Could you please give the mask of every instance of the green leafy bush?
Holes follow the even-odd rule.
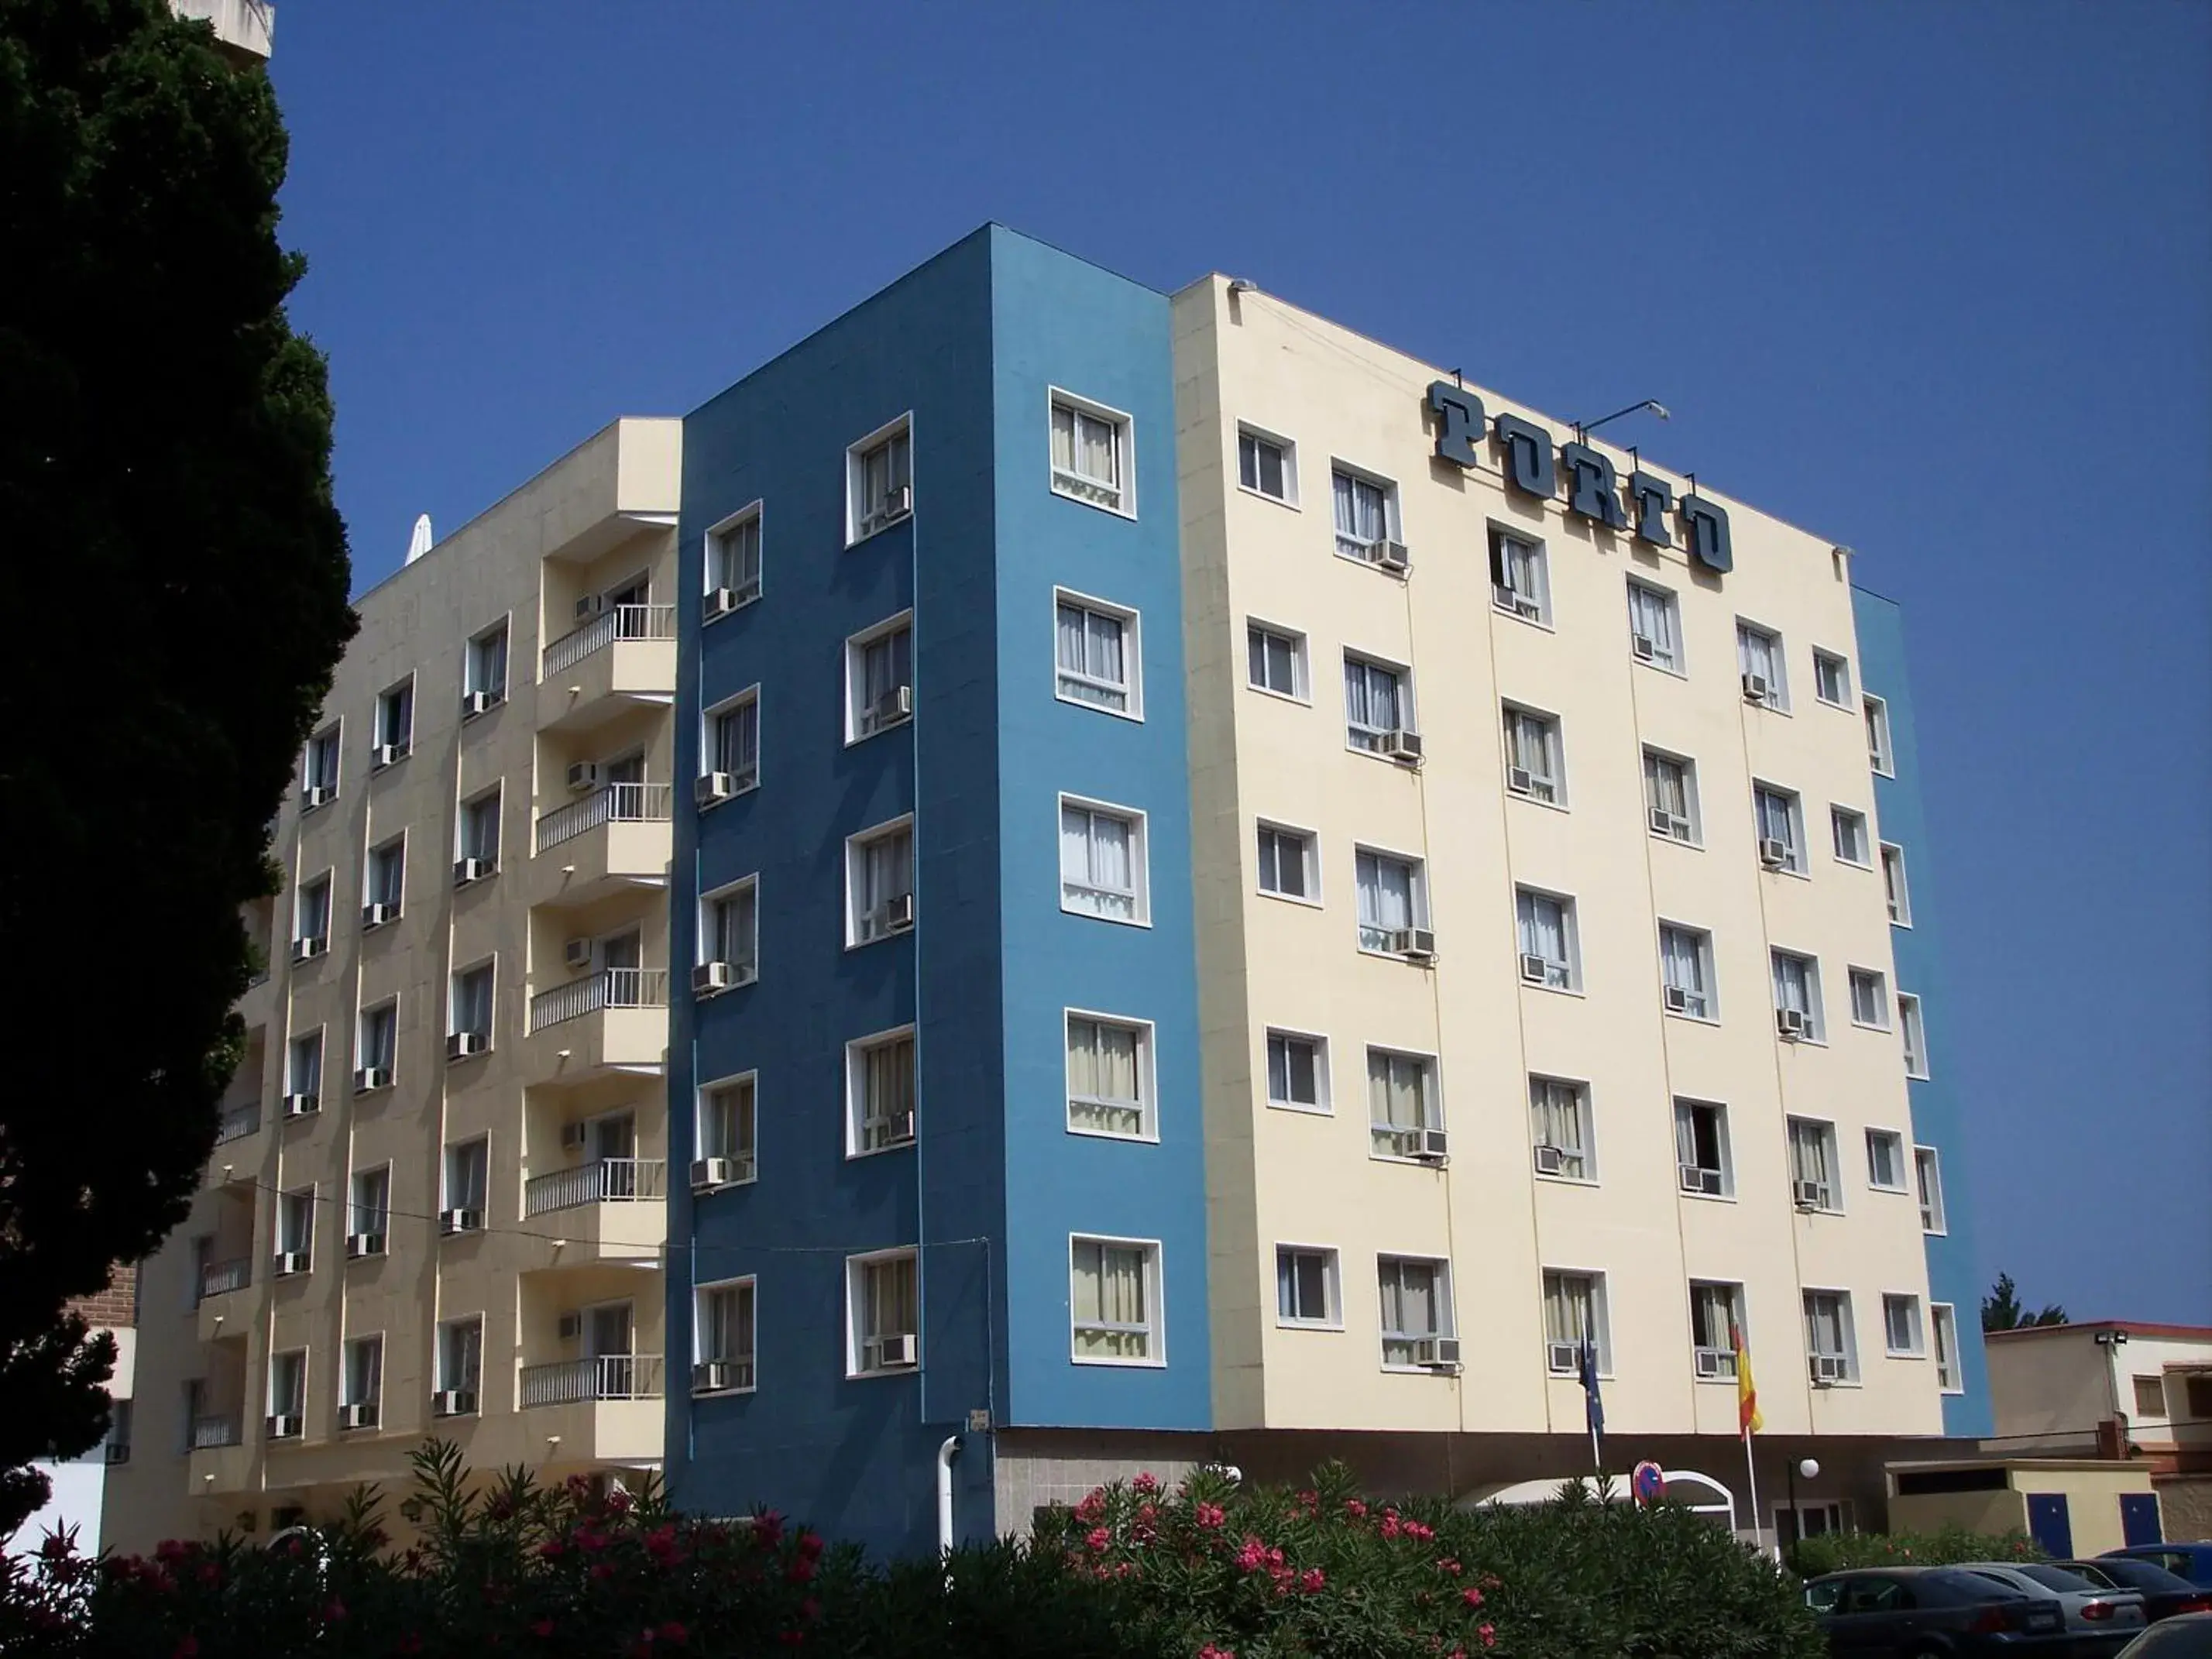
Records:
[[[1790,1564],[1803,1579],[1847,1568],[1889,1565],[1943,1565],[1966,1561],[2042,1561],[2049,1559],[2026,1534],[2015,1529],[2001,1534],[1983,1534],[1954,1525],[1930,1533],[1833,1533],[1808,1536],[1789,1550]]]

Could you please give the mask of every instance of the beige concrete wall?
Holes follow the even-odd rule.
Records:
[[[1893,1532],[1932,1532],[1954,1526],[1991,1535],[2027,1529],[2026,1499],[2020,1491],[1996,1491],[1893,1497],[1889,1501],[1889,1530]]]
[[[2118,1413],[2127,1419],[2129,1440],[2141,1451],[2155,1458],[2201,1456],[2212,1447],[2212,1419],[2193,1417],[2188,1410],[2188,1374],[2212,1368],[2212,1334],[2177,1328],[2127,1327],[2125,1343],[2099,1344],[2096,1334],[2112,1327],[2085,1325],[2040,1328],[1991,1335],[1987,1346],[1995,1436],[2000,1445],[2031,1439],[2093,1440],[2098,1425]],[[2160,1409],[2147,1410],[2137,1382],[2154,1382]]]
[[[1870,1124],[1911,1133],[1899,1040],[1850,1021],[1847,967],[1894,973],[1880,876],[1830,857],[1829,804],[1862,810],[1879,836],[1860,711],[1814,700],[1813,647],[1856,658],[1846,562],[1828,544],[1729,497],[1737,567],[1724,580],[1504,491],[1494,462],[1470,473],[1436,462],[1422,408],[1435,370],[1276,300],[1210,278],[1176,296],[1179,432],[1204,1026],[1218,1408],[1222,1425],[1573,1432],[1582,1422],[1581,1389],[1545,1374],[1538,1274],[1543,1267],[1603,1272],[1611,1313],[1607,1420],[1616,1433],[1732,1433],[1735,1388],[1693,1380],[1686,1284],[1693,1277],[1742,1281],[1762,1407],[1774,1432],[1864,1435],[1940,1433],[1933,1362],[1884,1357],[1881,1294],[1928,1297],[1917,1210],[1908,1195],[1869,1190],[1863,1133]],[[1466,1365],[1457,1378],[1381,1370],[1374,1261],[1380,1251],[1449,1258]],[[1436,1170],[1370,1158],[1364,1065],[1369,1043],[1437,1055],[1451,1162]],[[1425,858],[1439,961],[1427,969],[1356,950],[1353,854],[1359,844]],[[1410,666],[1427,761],[1417,772],[1346,749],[1340,682],[1346,648]],[[1331,459],[1394,482],[1413,572],[1403,582],[1334,554]],[[1595,1112],[1598,1180],[1582,1186],[1533,1176],[1527,1085],[1531,1072],[1587,1081]],[[1577,995],[1522,988],[1516,971],[1516,882],[1577,898],[1584,986]],[[1504,788],[1500,700],[1554,714],[1564,724],[1567,810],[1510,798]],[[1277,1241],[1334,1246],[1340,1253],[1345,1330],[1284,1329],[1274,1321],[1272,1260]],[[1737,1194],[1731,1202],[1682,1197],[1674,1176],[1671,1097],[1728,1103]],[[1656,923],[1662,916],[1713,932],[1722,1018],[1710,1025],[1662,1013]],[[1271,1024],[1330,1039],[1334,1115],[1271,1111],[1258,1087]],[[1640,744],[1696,759],[1705,836],[1698,850],[1655,841],[1644,823]],[[1493,610],[1486,544],[1492,522],[1547,544],[1553,622],[1540,628]],[[1851,1293],[1861,1382],[1816,1391],[1808,1385],[1799,1302],[1804,1285]],[[1844,1213],[1800,1216],[1789,1199],[1784,1115],[1834,1122]],[[1254,827],[1261,817],[1318,832],[1323,902],[1291,904],[1257,892]],[[1823,1045],[1776,1041],[1769,981],[1770,944],[1819,957],[1829,1035]],[[1627,645],[1626,577],[1634,573],[1678,593],[1686,677],[1638,665]],[[1802,793],[1811,860],[1807,878],[1761,872],[1752,830],[1754,776]],[[1247,617],[1304,633],[1313,692],[1310,706],[1245,689]],[[1793,711],[1747,708],[1739,684],[1734,627],[1741,616],[1784,634]],[[1239,420],[1295,441],[1302,503],[1294,509],[1235,487]],[[1490,410],[1534,413],[1485,392]]]
[[[544,675],[541,651],[574,629],[576,599],[643,574],[656,605],[674,601],[680,422],[627,419],[610,427],[361,599],[362,629],[337,672],[325,714],[343,724],[338,798],[307,812],[295,793],[278,816],[275,848],[287,885],[254,919],[270,935],[271,975],[243,1001],[250,1049],[228,1103],[260,1106],[259,1127],[218,1146],[191,1217],[145,1266],[138,1443],[108,1508],[106,1542],[131,1550],[301,1503],[315,1510],[360,1480],[404,1485],[404,1456],[430,1431],[457,1439],[478,1466],[529,1462],[553,1472],[658,1461],[661,1440],[658,1400],[519,1407],[520,1369],[583,1353],[556,1334],[559,1313],[617,1298],[632,1302],[637,1354],[661,1352],[664,1203],[597,1203],[527,1214],[527,1181],[586,1162],[562,1146],[562,1126],[611,1111],[634,1112],[637,1158],[665,1159],[665,1008],[609,1009],[532,1031],[532,997],[579,979],[562,959],[567,939],[639,928],[647,966],[666,968],[667,823],[604,824],[537,852],[536,821],[581,799],[567,785],[568,764],[641,751],[648,781],[670,781],[673,641],[623,641]],[[435,1420],[430,1413],[438,1322],[480,1313],[485,1322],[481,1414]],[[448,1062],[448,974],[489,957],[496,963],[492,1048],[483,1056]],[[444,1149],[483,1134],[490,1143],[486,1231],[441,1237]],[[343,1342],[377,1332],[385,1338],[380,1427],[340,1431],[337,1415]],[[459,805],[496,784],[503,791],[498,874],[456,890]],[[386,1255],[349,1262],[343,1254],[351,1175],[387,1163],[392,1176]],[[393,1087],[357,1095],[351,1087],[358,1012],[395,995],[400,1009]],[[509,629],[507,702],[465,721],[460,703],[467,642],[504,617]],[[296,1348],[308,1352],[304,1435],[271,1444],[264,1433],[269,1355]],[[371,933],[359,927],[368,851],[396,834],[407,838],[403,915]],[[271,1279],[276,1195],[312,1186],[318,1201],[311,1272]],[[369,726],[380,692],[414,675],[414,741],[410,756],[371,776]],[[291,1038],[319,1024],[325,1033],[321,1110],[288,1122],[278,1116]],[[330,954],[295,966],[289,949],[297,888],[327,869],[333,890]],[[191,1376],[208,1379],[210,1410],[243,1417],[242,1444],[185,1455],[181,1393]],[[252,1285],[202,1301],[191,1281],[193,1238],[252,1262]]]

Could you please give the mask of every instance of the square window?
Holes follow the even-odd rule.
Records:
[[[1787,1120],[1792,1182],[1792,1200],[1798,1210],[1838,1213],[1842,1211],[1834,1125],[1796,1116]]]
[[[335,723],[312,735],[306,747],[301,767],[302,811],[311,810],[337,797],[341,749],[341,726]]]
[[[1951,1304],[1930,1304],[1929,1322],[1940,1389],[1943,1393],[1963,1393],[1965,1384],[1960,1366],[1955,1310]]]
[[[1690,1289],[1693,1347],[1693,1373],[1697,1380],[1735,1382],[1737,1372],[1736,1347],[1744,1328],[1742,1285],[1727,1282],[1691,1281]]]
[[[1060,798],[1061,908],[1069,913],[1134,925],[1149,925],[1146,814],[1064,795]]]
[[[1300,702],[1310,701],[1305,635],[1251,621],[1248,625],[1248,683],[1254,688]]]
[[[1435,1057],[1370,1047],[1366,1053],[1370,1109],[1370,1155],[1377,1158],[1434,1161],[1443,1158],[1444,1140]]]
[[[1647,746],[1642,750],[1648,820],[1651,834],[1686,845],[1698,845],[1702,837],[1695,764],[1692,760]]]
[[[1802,1296],[1811,1376],[1815,1384],[1854,1383],[1858,1378],[1850,1294],[1840,1291],[1808,1290]]]
[[[1487,534],[1495,609],[1522,619],[1548,625],[1551,616],[1545,549],[1540,542],[1493,526]]]
[[[411,749],[414,679],[411,675],[380,694],[377,701],[373,736],[372,771],[380,770],[405,757]]]
[[[358,1019],[355,1086],[358,1092],[391,1086],[394,1075],[398,1005],[394,999],[362,1010]]]
[[[1294,507],[1298,501],[1295,445],[1287,440],[1240,422],[1238,440],[1239,485],[1242,489]]]
[[[1935,1147],[1917,1146],[1914,1150],[1916,1186],[1923,1233],[1940,1236],[1948,1232],[1939,1152]]]
[[[489,1139],[480,1137],[447,1147],[445,1157],[444,1209],[448,1212],[471,1212],[477,1218],[476,1226],[481,1227],[487,1202],[489,1178]],[[449,1231],[469,1231],[473,1229],[456,1226]]]
[[[694,1186],[745,1183],[756,1179],[757,1170],[756,1112],[757,1080],[750,1073],[702,1086],[698,1091],[696,1109],[696,1156],[699,1160],[722,1160],[729,1167],[721,1170],[694,1170]]]
[[[762,591],[763,507],[757,501],[708,529],[705,540],[704,575],[706,596],[702,620],[710,623],[759,598]]]
[[[372,848],[368,855],[364,883],[363,927],[374,927],[398,918],[402,909],[405,863],[405,837],[404,833]]]
[[[1744,701],[1778,712],[1788,713],[1790,708],[1784,648],[1781,635],[1739,618],[1737,628],[1739,662]]]
[[[383,1254],[390,1220],[390,1166],[380,1167],[355,1173],[350,1184],[347,1252],[349,1256]]]
[[[1327,1114],[1332,1110],[1327,1043],[1323,1037],[1273,1030],[1267,1032],[1267,1103],[1273,1107]]]
[[[848,1099],[848,1158],[859,1157],[912,1145],[916,1137],[916,1083],[914,1030],[910,1025],[847,1044]]]
[[[1660,931],[1662,975],[1662,1003],[1666,1012],[1705,1020],[1717,1018],[1711,936],[1707,931],[1662,921]]]
[[[1734,1192],[1725,1105],[1677,1097],[1674,1106],[1680,1189],[1691,1195],[1717,1198],[1731,1197]]]
[[[474,1412],[482,1375],[483,1320],[480,1315],[440,1323],[437,1334],[437,1371],[441,1390],[465,1395],[465,1403],[455,1402],[460,1413]]]
[[[1763,783],[1754,783],[1754,814],[1759,859],[1765,868],[1799,875],[1808,873],[1800,798],[1796,793]]]
[[[1929,1075],[1928,1052],[1920,1000],[1917,995],[1900,992],[1895,998],[1905,1073],[1909,1079],[1925,1080]]]
[[[1407,669],[1346,653],[1344,660],[1346,711],[1348,745],[1357,750],[1395,759],[1419,759],[1419,751]]]
[[[1126,516],[1134,517],[1133,465],[1131,419],[1127,415],[1056,390],[1050,397],[1051,486],[1054,493]]]
[[[1142,717],[1139,619],[1136,611],[1062,590],[1055,590],[1055,694],[1060,699],[1134,719]]]
[[[471,638],[465,655],[463,715],[465,719],[481,714],[507,700],[509,629],[505,620]]]
[[[1576,1376],[1580,1370],[1582,1352],[1586,1344],[1594,1352],[1595,1368],[1600,1376],[1612,1374],[1604,1274],[1547,1268],[1541,1274],[1547,1371],[1555,1376]]]
[[[704,809],[757,787],[759,777],[759,687],[756,685],[704,713],[702,749],[702,781],[696,789],[698,804]]]
[[[1342,1318],[1337,1251],[1322,1247],[1278,1245],[1276,1252],[1279,1325],[1323,1328],[1341,1328]]]
[[[1911,1295],[1884,1294],[1883,1304],[1886,1352],[1892,1356],[1922,1357],[1924,1353],[1918,1297]]]
[[[848,452],[848,544],[855,544],[912,515],[913,503],[910,417],[902,416],[851,447]]]
[[[327,872],[300,884],[296,891],[294,935],[295,956],[303,957],[327,951],[330,933],[331,904],[331,877]]]
[[[1320,900],[1317,840],[1312,833],[1262,822],[1257,827],[1257,853],[1261,892],[1316,904]]]
[[[915,713],[910,613],[903,613],[847,641],[847,744],[854,744],[908,722]]]
[[[1532,1075],[1528,1083],[1535,1171],[1539,1176],[1585,1182],[1596,1180],[1589,1087],[1586,1084]]]
[[[294,1438],[301,1435],[307,1362],[307,1350],[301,1349],[271,1354],[269,1363],[267,1401],[270,1438]]]
[[[1778,949],[1771,952],[1774,1001],[1778,1032],[1786,1039],[1825,1042],[1825,1024],[1818,965],[1814,958]]]
[[[1526,887],[1516,888],[1518,941],[1522,982],[1557,990],[1578,991],[1582,989],[1575,901],[1571,898]]]
[[[341,1420],[341,1427],[375,1427],[380,1396],[383,1341],[381,1334],[348,1341],[344,1346],[342,1405],[355,1409]]]
[[[916,1254],[909,1249],[848,1259],[848,1376],[861,1376],[900,1374],[915,1370],[919,1363],[918,1275]]]
[[[695,994],[702,996],[753,982],[757,977],[757,879],[750,877],[702,896],[700,902],[699,941],[700,968],[694,976]]]
[[[850,948],[875,943],[912,930],[915,921],[913,820],[910,815],[862,832],[847,840],[847,946]]]
[[[1133,1139],[1158,1139],[1152,1024],[1070,1012],[1066,1019],[1068,1128],[1074,1133]]]
[[[1850,700],[1851,679],[1849,664],[1844,657],[1815,647],[1814,651],[1816,696],[1820,701],[1832,706],[1848,708]]]
[[[1868,696],[1862,699],[1871,770],[1882,775],[1894,776],[1894,769],[1890,726],[1886,702],[1879,696]]]
[[[1866,1133],[1869,1168],[1869,1185],[1872,1189],[1902,1193],[1906,1190],[1903,1137],[1896,1131],[1870,1127]]]
[[[1397,535],[1396,487],[1389,483],[1352,471],[1339,463],[1332,470],[1333,514],[1336,550],[1340,556],[1364,563],[1403,571],[1407,565],[1406,550]]]
[[[1835,857],[1841,861],[1861,867],[1870,866],[1869,830],[1866,817],[1863,812],[1841,805],[1832,805],[1832,836]]]
[[[457,880],[477,880],[497,871],[501,844],[501,788],[496,786],[462,804],[459,817],[457,858],[467,866],[456,871]]]
[[[454,972],[449,979],[449,1036],[473,1039],[471,1046],[453,1045],[454,1059],[485,1050],[491,1045],[495,964],[489,960]]]
[[[1635,659],[1676,674],[1683,672],[1678,599],[1673,592],[1631,579],[1627,585],[1632,651]]]
[[[1448,1262],[1440,1260],[1381,1255],[1377,1259],[1382,1362],[1385,1369],[1422,1369],[1444,1363],[1437,1344],[1450,1337],[1455,1328]]]
[[[1904,850],[1894,843],[1881,843],[1880,849],[1880,858],[1888,915],[1893,925],[1909,928],[1911,925],[1911,911]]]
[[[1506,760],[1508,791],[1514,795],[1553,805],[1565,805],[1561,731],[1558,718],[1508,703],[1503,709],[1504,744]]]
[[[1850,988],[1853,1024],[1885,1031],[1889,1029],[1890,1020],[1887,976],[1879,971],[1853,967],[1849,971]]]
[[[1358,939],[1361,950],[1425,961],[1428,949],[1419,936],[1428,931],[1429,919],[1424,863],[1373,849],[1358,848],[1355,859]]]
[[[2137,1418],[2160,1419],[2167,1416],[2163,1375],[2136,1375],[2132,1377],[2133,1406],[2131,1413]]]
[[[1080,1237],[1071,1238],[1072,1356],[1077,1364],[1157,1365],[1165,1363],[1159,1320],[1160,1287],[1160,1247],[1158,1242]]]
[[[693,1329],[694,1361],[693,1388],[695,1393],[747,1392],[756,1388],[756,1280],[748,1278],[699,1285],[695,1291]]]

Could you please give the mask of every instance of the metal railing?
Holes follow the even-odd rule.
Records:
[[[573,1169],[533,1177],[526,1182],[526,1214],[532,1215],[601,1202],[656,1200],[664,1196],[666,1164],[661,1159],[605,1158]]]
[[[582,798],[542,816],[537,823],[536,850],[540,853],[608,822],[666,822],[672,817],[672,787],[667,783],[619,782],[603,785]]]
[[[251,1282],[252,1262],[250,1257],[207,1264],[202,1271],[198,1295],[202,1300],[247,1286]]]
[[[261,1120],[261,1109],[258,1103],[250,1103],[225,1111],[219,1121],[216,1144],[220,1145],[252,1134],[258,1128]]]
[[[222,1415],[206,1415],[195,1417],[191,1422],[191,1448],[195,1450],[239,1445],[242,1439],[241,1419],[238,1413]]]
[[[604,1008],[666,1007],[668,1000],[668,971],[665,969],[620,968],[605,969],[537,994],[532,999],[530,1028],[532,1032]]]
[[[548,675],[559,672],[618,641],[673,639],[675,608],[672,605],[626,605],[614,607],[546,646],[543,654],[543,672]]]
[[[591,1401],[659,1399],[663,1394],[663,1358],[659,1355],[605,1355],[552,1364],[525,1366],[520,1374],[521,1403],[524,1407]]]

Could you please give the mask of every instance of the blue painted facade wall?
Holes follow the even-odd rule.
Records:
[[[1920,997],[1929,1076],[1908,1082],[1914,1136],[1918,1144],[1938,1149],[1942,1176],[1947,1233],[1925,1237],[1931,1298],[1956,1309],[1964,1393],[1943,1397],[1945,1434],[1980,1437],[1993,1433],[1979,1316],[1982,1293],[1962,1109],[1954,1081],[1947,1071],[1944,1037],[1948,1016],[1941,963],[1941,908],[1920,782],[1922,773],[1907,670],[1902,616],[1897,603],[1862,588],[1853,590],[1863,690],[1887,702],[1895,776],[1874,776],[1881,839],[1904,848],[1911,927],[1891,929],[1899,990]]]

